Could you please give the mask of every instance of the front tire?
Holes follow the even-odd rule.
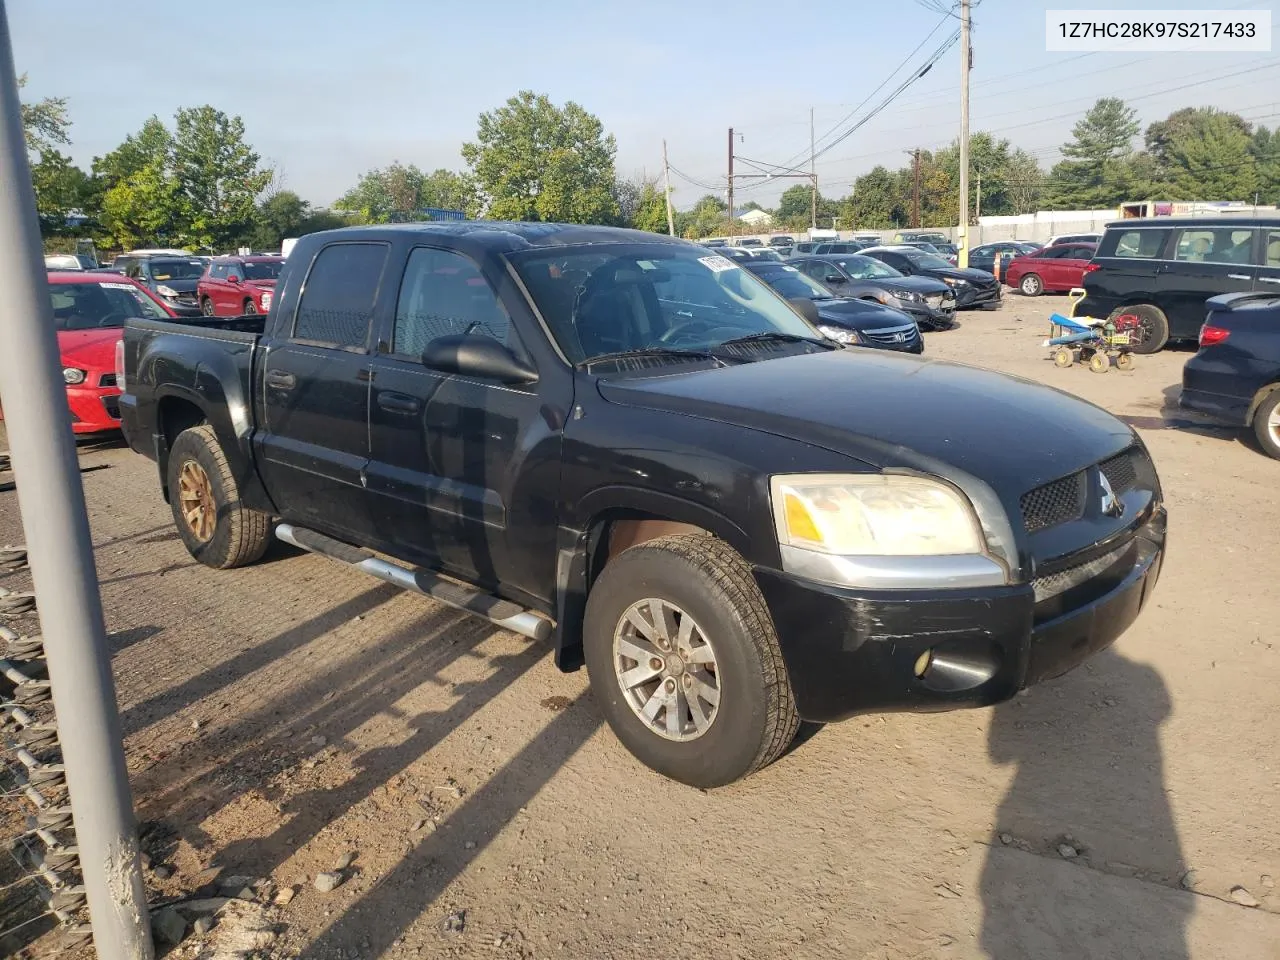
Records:
[[[745,560],[724,542],[710,536],[681,534],[639,544],[614,557],[595,582],[588,597],[584,628],[584,652],[594,696],[617,737],[640,761],[665,776],[696,787],[709,788],[730,784],[775,760],[794,738],[799,718],[772,620]]]
[[[270,543],[270,515],[245,507],[241,502],[238,487],[212,427],[205,424],[183,431],[175,440],[169,454],[167,476],[170,505],[179,536],[193,558],[209,567],[225,569],[253,563],[261,557]]]
[[[1280,459],[1280,390],[1275,390],[1264,399],[1255,412],[1253,422],[1255,436],[1262,450],[1273,458]]]
[[[1112,312],[1109,318],[1112,322],[1124,315],[1132,315],[1139,320],[1137,335],[1133,338],[1132,349],[1134,353],[1145,355],[1157,353],[1167,344],[1169,337],[1169,327],[1167,318],[1164,312],[1155,306],[1146,303],[1118,308]]]
[[[1039,296],[1043,292],[1044,288],[1043,282],[1039,276],[1035,274],[1027,274],[1020,280],[1019,289],[1024,296],[1033,297]]]
[[[201,299],[201,311],[204,316],[209,317],[214,316],[214,307],[210,298],[206,297]]]
[[[243,313],[246,315],[256,315],[258,311],[255,302],[251,300],[246,300],[243,305]]]

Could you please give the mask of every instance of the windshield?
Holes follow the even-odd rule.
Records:
[[[276,280],[278,277],[284,261],[255,261],[244,263],[243,267],[245,278],[251,281]]]
[[[576,365],[618,351],[651,349],[708,350],[735,339],[756,334],[777,334],[821,340],[821,335],[757,278],[728,259],[698,247],[669,244],[595,244],[556,250],[538,250],[512,255],[510,259],[533,298],[553,337],[567,358]]]
[[[122,327],[129,318],[168,319],[170,315],[143,291],[132,284],[112,282],[84,282],[67,284],[54,284],[49,287],[56,329],[62,331]]]
[[[879,279],[901,277],[901,273],[892,267],[871,257],[861,256],[853,256],[835,261],[854,280]]]
[[[164,282],[172,280],[197,280],[203,275],[205,268],[204,262],[199,260],[151,260],[150,265],[151,279],[158,282]]]
[[[953,265],[942,257],[922,251],[917,248],[912,248],[908,251],[902,251],[901,255],[907,259],[914,265],[923,269],[953,269]]]
[[[792,267],[784,266],[779,269],[762,270],[754,273],[782,296],[787,299],[830,299],[834,296],[831,290]]]

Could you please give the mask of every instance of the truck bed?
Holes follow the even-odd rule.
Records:
[[[240,342],[254,342],[264,331],[266,314],[249,314],[233,317],[177,317],[166,320],[135,319],[128,321],[128,327],[162,333],[195,335],[215,339]]]

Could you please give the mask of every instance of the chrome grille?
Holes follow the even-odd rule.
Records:
[[[917,327],[913,324],[861,331],[863,336],[870,341],[887,345],[901,344],[914,342],[918,335]]]
[[[1086,474],[1080,472],[1039,487],[1023,495],[1020,500],[1020,504],[1024,525],[1029,534],[1078,519],[1083,516],[1085,496]]]

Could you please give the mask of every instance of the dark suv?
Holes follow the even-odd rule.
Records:
[[[147,287],[179,316],[198,316],[200,311],[196,290],[197,285],[206,268],[206,261],[196,256],[159,255],[132,256],[117,259],[114,268],[124,259],[124,275]]]
[[[1095,257],[1084,273],[1085,298],[1077,309],[1077,314],[1104,317],[1126,313],[1139,317],[1141,336],[1135,352],[1156,353],[1170,340],[1194,340],[1206,316],[1206,299],[1222,294],[1259,291],[1280,293],[1280,218],[1198,217],[1126,220],[1108,225]]]

